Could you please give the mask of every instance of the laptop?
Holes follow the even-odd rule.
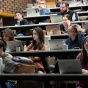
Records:
[[[58,58],[58,62],[59,70],[60,74],[82,74],[82,69],[81,64],[79,59],[67,59],[59,60]]]
[[[63,43],[64,39],[53,39],[49,40],[50,51],[51,50],[63,50],[63,45],[64,41]]]
[[[35,8],[26,8],[27,13],[27,17],[40,16],[40,14],[39,9]]]
[[[52,25],[50,26],[46,26],[46,29],[47,35],[52,35],[57,34],[61,34],[60,26],[58,25]]]
[[[62,21],[62,15],[50,15],[51,23],[63,22]]]
[[[69,1],[68,0],[69,6],[69,7],[73,7],[76,6],[77,2],[73,0]]]
[[[17,46],[19,48],[20,46],[20,50],[18,51],[23,51],[23,45],[21,41],[7,41],[7,46],[9,50],[9,52],[16,52]]]
[[[33,8],[33,4],[27,4],[27,8]]]

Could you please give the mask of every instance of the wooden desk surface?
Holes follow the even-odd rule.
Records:
[[[3,12],[0,11],[0,16],[3,17],[14,17],[15,15],[15,14]]]

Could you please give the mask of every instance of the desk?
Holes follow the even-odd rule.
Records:
[[[83,5],[85,6],[79,6],[69,7],[70,10],[74,10],[81,9],[83,11],[84,10],[88,10],[87,7],[88,9],[88,5]],[[50,11],[53,12],[60,12],[60,8],[58,7],[56,8],[50,8]]]
[[[73,56],[73,54],[76,55],[81,51],[80,49],[78,50],[62,50],[54,51],[56,50],[50,51],[38,51],[40,50],[36,51],[22,52],[10,52],[10,54],[12,54],[14,56],[27,56],[25,57],[30,56],[39,56],[40,57],[43,64],[44,68],[46,72],[46,73],[50,73],[50,71],[48,67],[48,65],[45,59],[45,57],[50,56],[54,56],[65,55],[63,54],[68,55],[72,54]],[[52,74],[48,75],[50,74],[34,75],[36,74],[30,75],[26,74],[27,75],[15,75],[11,74],[13,75],[8,75],[8,77],[6,78],[10,79],[8,78],[13,78],[14,80],[17,79],[24,79],[25,80],[29,79],[32,80],[30,79],[34,80],[38,80],[38,79],[42,81],[43,80],[45,84],[45,88],[51,88],[49,81],[52,80],[59,80],[56,78],[59,78],[60,80],[58,81],[63,80],[69,80],[68,78],[70,78],[70,80],[73,80],[75,79],[76,81],[75,77],[76,79],[77,77],[77,75],[76,75],[72,77],[72,74],[71,76],[67,75],[58,75],[57,77],[55,73],[55,75]],[[80,78],[80,76],[78,77],[79,78]],[[78,80],[80,79],[77,79],[77,81]],[[58,77],[60,76],[60,78]],[[31,79],[30,77],[31,76]],[[4,80],[4,77],[3,78]],[[49,86],[46,86],[47,85]]]
[[[30,56],[38,56],[42,58],[41,60],[45,69],[46,73],[50,73],[47,63],[45,60],[45,57],[50,56],[56,56],[65,55],[69,55],[73,54],[71,55],[76,55],[82,50],[80,49],[73,49],[75,50],[70,49],[68,50],[47,50],[43,51],[39,50],[41,51],[37,50],[39,51],[34,51],[22,52],[23,51],[19,52],[10,52],[11,55],[16,56],[27,56],[25,57]]]
[[[62,24],[62,22],[57,22],[59,23],[49,23],[37,24],[24,25],[14,26],[6,26],[0,27],[0,31],[4,30],[6,28],[11,28],[12,30],[16,30],[20,28],[22,29],[26,29],[31,28],[29,29],[36,27],[41,27],[46,26],[55,25]],[[77,24],[75,23],[81,24],[87,22],[88,22],[88,20],[83,20],[85,21],[74,21],[70,23],[75,24],[73,23]]]
[[[50,15],[55,14],[56,14],[57,16],[58,12],[57,13],[53,12],[49,12],[51,13],[47,13],[47,15],[43,15],[30,17],[24,17],[25,19],[30,20],[36,20],[43,19],[41,20],[46,19],[50,19]],[[82,12],[77,12],[79,16],[88,16],[88,11],[84,11]]]
[[[66,80],[70,81],[74,81],[72,80],[77,81],[79,80],[88,81],[88,75],[82,74],[0,74],[0,78],[4,80],[32,80],[45,81],[47,80],[52,81],[59,81],[57,80],[62,81],[68,81]]]
[[[53,35],[52,34],[51,39],[67,39],[68,38],[68,34],[62,34],[60,35]],[[87,36],[88,34],[86,33],[84,33],[84,36]]]

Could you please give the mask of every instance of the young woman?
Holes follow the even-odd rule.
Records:
[[[64,15],[62,18],[62,24],[60,26],[61,32],[62,34],[67,33],[67,31],[69,27],[71,24],[71,19],[69,15],[67,14],[68,15]],[[81,32],[85,32],[85,28],[84,30],[79,24],[75,24],[77,29],[77,31]]]
[[[71,23],[71,19],[69,15],[64,15],[62,18],[62,24],[60,26],[61,32],[62,34],[67,33],[67,30]]]
[[[33,33],[32,37],[33,35],[33,40],[31,44],[24,49],[24,51],[37,50],[45,50],[44,41],[44,34],[42,29],[38,27],[37,27],[33,29]],[[44,68],[41,61],[40,57],[35,56],[37,57],[30,56],[29,58],[33,60],[34,61],[36,70],[35,69],[36,72],[41,71],[45,70],[44,69]]]
[[[82,50],[81,53],[80,52],[77,56],[77,59],[80,59],[82,67],[82,71],[84,74],[88,74],[88,36],[87,36],[84,38]],[[78,87],[76,88],[88,88],[88,82],[79,82]]]
[[[8,50],[7,45],[7,41],[14,41],[15,39],[14,38],[14,34],[12,30],[8,28],[4,30],[1,32],[1,37],[6,46],[6,53]]]

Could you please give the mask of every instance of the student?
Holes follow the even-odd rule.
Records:
[[[61,1],[60,8],[60,13],[57,14],[59,14],[66,15],[64,14],[69,14],[71,19],[71,21],[78,21],[79,19],[78,18],[78,14],[75,12],[71,10],[69,10],[69,3],[64,1],[62,3]]]
[[[7,28],[1,32],[1,37],[6,46],[6,52],[8,52],[7,41],[14,41],[15,39],[14,40],[14,35],[13,31],[9,28]]]
[[[32,34],[33,40],[31,44],[28,45],[30,46],[28,46],[23,50],[25,51],[38,50],[45,50],[44,41],[44,34],[42,29],[38,27],[37,27],[33,29],[33,36]],[[35,56],[37,57],[30,56],[29,58],[34,61],[36,69],[35,68],[35,72],[42,71],[44,71],[44,68],[41,61],[40,57]]]
[[[68,30],[68,35],[69,37],[70,38],[66,39],[66,44],[68,45],[68,49],[82,48],[83,39],[84,37],[83,33],[77,31],[76,25],[73,25],[69,27]]]
[[[63,16],[62,19],[62,24],[60,25],[61,33],[62,34],[67,33],[68,28],[71,24],[71,19],[69,15],[67,14]],[[79,24],[75,24],[77,29],[77,31],[81,32],[85,32],[85,28],[84,30]]]
[[[62,0],[57,0],[56,7],[60,7],[60,2],[61,4]]]
[[[87,36],[84,38],[82,50],[77,56],[77,59],[81,59],[80,60],[82,67],[82,71],[84,74],[88,74],[88,36]],[[77,88],[88,88],[88,82],[82,82],[84,81],[80,82],[79,83]]]
[[[60,25],[61,33],[62,34],[67,33],[67,30],[68,28],[71,24],[71,19],[69,15],[67,14],[68,15],[64,15],[62,18],[62,24]]]
[[[84,5],[82,1],[83,0],[77,0],[76,6],[80,6]]]
[[[18,11],[15,13],[16,15],[15,19],[16,17],[15,26],[20,25],[28,25],[28,21],[22,17],[22,11]],[[27,29],[23,30],[25,29],[19,29],[16,31],[18,37],[19,36],[24,36],[28,34],[28,30]]]
[[[40,1],[40,4],[38,9],[39,9],[40,16],[41,15],[47,15],[45,14],[50,13],[50,9],[46,8],[45,5],[45,1]],[[40,22],[46,22],[47,24],[48,20],[49,19],[44,19],[46,18],[42,19],[34,20],[32,22],[36,24],[38,24]]]

